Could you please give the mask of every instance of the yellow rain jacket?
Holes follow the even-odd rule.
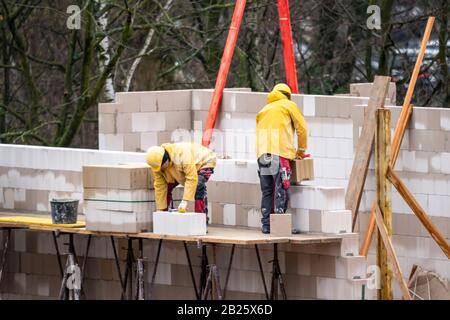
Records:
[[[183,200],[190,201],[194,201],[197,186],[198,178],[197,172],[201,169],[206,168],[214,168],[216,165],[216,154],[208,148],[196,143],[169,143],[161,145],[168,153],[170,157],[170,162],[167,168],[158,172],[153,171],[156,205],[157,209],[160,210],[168,208],[167,199],[168,183],[178,183],[185,186],[184,191]]]
[[[296,103],[288,99],[284,94],[277,90],[274,90],[268,94],[267,100],[268,104],[257,114],[256,121],[256,145],[258,159],[263,153],[269,153],[293,160],[296,156],[296,149],[294,146],[294,128],[297,133],[298,141],[298,149],[306,150],[307,146],[307,126],[305,120]]]

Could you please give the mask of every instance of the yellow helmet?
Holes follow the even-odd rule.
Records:
[[[273,89],[273,91],[278,91],[286,95],[287,93],[289,100],[290,98],[292,93],[290,87],[286,84],[282,83],[278,83],[280,84],[275,85]]]
[[[165,149],[163,147],[157,146],[153,146],[148,149],[146,155],[146,160],[147,164],[151,167],[153,171],[157,172],[160,171],[162,163],[163,158],[165,153]]]

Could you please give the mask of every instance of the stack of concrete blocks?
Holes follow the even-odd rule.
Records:
[[[146,151],[149,147],[172,141],[172,133],[177,129],[190,129],[191,125],[191,90],[180,90],[176,91],[127,92],[117,93],[115,103],[99,103],[99,148],[103,150],[126,151]]]
[[[109,164],[116,164],[120,162],[144,162],[144,156],[141,154],[122,152],[59,148],[52,148],[32,146],[6,145],[0,145],[0,208],[8,210],[42,212],[48,213],[50,209],[50,200],[54,198],[70,198],[80,200],[78,208],[79,214],[83,212],[82,166],[98,163]]]
[[[261,215],[260,211],[261,195],[257,173],[257,161],[245,160],[221,159],[215,169],[215,173],[211,177],[210,181],[207,185],[208,191],[208,210],[212,224],[220,224],[232,226],[256,227],[260,227],[260,221]]]
[[[83,166],[83,191],[86,220],[86,229],[93,231],[124,232],[127,233],[150,232],[152,229],[152,214],[155,209],[152,177],[148,165],[144,164],[101,165]]]
[[[447,240],[450,241],[450,214],[448,209],[450,205],[450,109],[424,108],[414,107],[412,115],[400,150],[395,169],[398,174],[422,207]],[[393,230],[393,242],[404,276],[408,277],[414,264],[435,272],[448,279],[450,278],[450,262],[394,187],[392,188]],[[374,174],[374,164],[372,159],[369,170],[360,208],[359,230],[363,235],[367,229],[370,207],[375,197],[376,185]],[[396,107],[388,107],[392,114],[391,128],[392,136],[402,107]],[[356,107],[354,121],[355,129],[362,125],[363,107]],[[376,241],[372,241],[372,245],[369,252],[369,264],[375,264],[375,247]],[[394,282],[395,295],[400,297],[400,289]]]
[[[303,232],[332,233],[338,234],[347,233],[351,233],[352,221],[351,210],[345,210],[345,189],[337,187],[300,186],[293,186],[291,189],[291,197],[290,206],[294,209],[293,222],[293,227]]]
[[[198,236],[206,234],[206,215],[203,213],[189,212],[181,213],[177,212],[173,212],[155,211],[153,214],[153,232],[157,234],[171,235],[180,236]]]

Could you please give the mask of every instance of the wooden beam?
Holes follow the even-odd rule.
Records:
[[[392,152],[391,165],[394,169],[400,148],[401,142],[402,142],[411,111],[412,106],[411,103],[412,96],[415,88],[416,83],[422,63],[427,45],[433,26],[436,17],[430,16],[428,19],[420,49],[413,71],[409,85],[407,91],[403,104],[402,110],[395,130],[395,135],[392,144]]]
[[[367,256],[372,239],[375,228],[376,223],[375,218],[375,211],[376,201],[373,201],[372,207],[371,209],[369,221],[368,228],[364,237],[363,245],[361,246],[360,255],[363,256]]]
[[[375,114],[377,109],[383,108],[388,90],[391,77],[381,76],[376,76],[372,88],[368,106],[365,111],[365,115],[361,135],[358,142],[346,194],[345,203],[347,209],[352,211],[353,221],[353,229],[354,229],[360,202],[368,169],[372,148],[374,142],[376,123]]]
[[[396,274],[396,278],[399,284],[404,300],[411,300],[411,298],[408,287],[401,271],[400,265],[395,253],[392,243],[388,234],[388,231],[386,227],[383,222],[383,217],[381,213],[380,208],[376,205],[376,215],[375,213],[377,228],[378,226],[379,233],[382,239],[394,270]]]
[[[383,223],[386,228],[387,234],[390,238],[392,235],[392,212],[391,189],[390,184],[386,178],[386,173],[388,169],[390,160],[390,132],[391,114],[390,110],[382,109],[376,110],[376,122],[377,122],[375,138],[375,172],[376,180],[377,204],[376,208],[380,208],[384,222]],[[388,255],[386,247],[379,231],[377,242],[377,264],[380,268],[380,290],[378,290],[378,300],[393,300],[392,275],[392,270],[388,263]]]
[[[420,49],[413,71],[411,78],[404,101],[402,109],[395,131],[391,149],[391,166],[394,168],[400,150],[400,146],[403,139],[407,124],[412,113],[413,107],[411,101],[422,62],[435,19],[435,17],[431,16],[428,19]],[[373,205],[370,217],[369,224],[360,253],[361,255],[366,256],[370,245],[375,226],[375,213]]]
[[[439,230],[434,224],[406,186],[392,169],[390,166],[387,172],[387,177],[397,190],[424,226],[428,231],[432,237],[440,247],[443,251],[449,260],[450,258],[450,246],[443,236]]]

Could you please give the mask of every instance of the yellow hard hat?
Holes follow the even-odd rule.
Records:
[[[283,83],[278,83],[280,84],[275,85],[273,89],[273,91],[279,91],[283,93],[283,94],[287,93],[289,96],[289,100],[292,93],[290,88],[287,84]]]
[[[147,164],[151,167],[153,171],[157,172],[160,171],[162,163],[163,158],[165,153],[165,149],[163,147],[157,146],[153,146],[148,149],[146,155],[146,160]]]

